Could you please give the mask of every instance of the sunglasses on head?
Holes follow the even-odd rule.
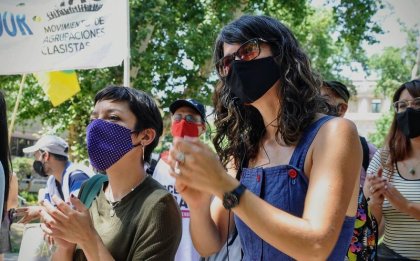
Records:
[[[240,46],[237,51],[231,54],[227,55],[222,58],[216,63],[216,67],[219,75],[222,77],[226,77],[230,70],[231,65],[234,60],[249,61],[253,60],[258,57],[261,51],[260,42],[266,43],[269,41],[259,38],[254,38],[247,41]]]

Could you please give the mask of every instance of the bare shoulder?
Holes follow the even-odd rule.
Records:
[[[336,117],[326,122],[320,129],[314,140],[313,144],[311,145],[312,149],[324,151],[324,152],[333,150],[334,151],[340,147],[348,147],[358,143],[359,141],[359,137],[358,133],[357,128],[353,122],[347,119]]]
[[[338,117],[336,117],[328,121],[320,128],[319,132],[319,136],[324,137],[330,139],[337,140],[337,138],[343,138],[354,135],[358,136],[357,132],[357,128],[355,124],[351,121],[347,119]]]
[[[336,117],[326,122],[319,130],[314,140],[309,149],[309,153],[307,155],[307,161],[305,161],[305,172],[310,171],[312,166],[311,164],[315,159],[318,163],[321,158],[331,158],[333,155],[338,156],[337,154],[346,155],[353,153],[353,148],[355,144],[358,144],[359,140],[357,129],[354,123],[350,120],[338,117]],[[321,119],[323,115],[321,113],[321,117],[316,116]]]

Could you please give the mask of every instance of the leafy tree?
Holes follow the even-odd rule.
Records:
[[[379,27],[371,20],[372,16],[381,6],[378,0],[344,0],[334,5],[331,10],[326,9],[316,10],[310,6],[310,0],[286,0],[282,1],[262,0],[236,0],[232,1],[212,0],[160,0],[152,1],[130,0],[131,40],[131,85],[150,93],[155,97],[162,108],[167,108],[172,101],[181,97],[192,97],[206,104],[210,104],[210,98],[216,78],[213,68],[212,53],[214,40],[223,25],[245,13],[256,14],[266,14],[277,18],[290,26],[312,58],[314,65],[323,76],[330,78],[339,78],[340,72],[339,65],[346,64],[351,60],[363,61],[363,52],[360,46],[361,41],[373,42],[372,33],[379,32]],[[121,67],[78,71],[82,91],[70,100],[55,108],[51,106],[35,79],[29,75],[26,82],[18,118],[20,122],[29,119],[38,119],[53,132],[68,131],[69,141],[72,155],[77,159],[86,159],[85,138],[85,128],[88,123],[94,94],[108,84],[121,84],[123,76]],[[19,81],[19,76],[0,76],[1,88],[6,90],[9,105],[13,105],[16,97]]]
[[[384,113],[379,120],[377,120],[375,124],[376,128],[376,132],[371,134],[369,134],[369,142],[373,143],[377,148],[380,148],[384,146],[385,139],[387,135],[392,122],[392,118],[393,114],[390,112],[386,113]]]
[[[32,166],[33,162],[33,159],[21,157],[15,157],[12,162],[13,168],[13,170],[16,174],[18,178],[18,180],[21,180],[30,178],[32,175],[33,170]]]
[[[409,81],[412,77],[412,71],[416,63],[416,56],[420,49],[416,40],[419,36],[419,30],[407,29],[402,25],[403,28],[407,33],[408,38],[407,45],[401,48],[391,47],[385,48],[383,54],[372,56],[369,63],[372,69],[380,76],[375,90],[376,94],[391,98],[398,87],[405,82]],[[390,111],[382,116],[376,123],[376,133],[369,136],[370,140],[378,147],[382,147],[392,121],[393,112]]]

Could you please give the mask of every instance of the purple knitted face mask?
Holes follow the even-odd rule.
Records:
[[[131,134],[134,133],[129,129],[117,124],[105,121],[100,119],[95,119],[87,126],[87,145],[89,158],[93,167],[101,171],[105,171],[123,157],[127,153],[137,146],[132,144]]]

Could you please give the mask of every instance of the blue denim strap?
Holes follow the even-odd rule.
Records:
[[[320,128],[321,128],[323,124],[330,120],[334,118],[333,116],[324,116],[308,126],[305,130],[299,142],[294,151],[289,163],[289,165],[291,165],[303,171],[306,157],[308,150]]]

